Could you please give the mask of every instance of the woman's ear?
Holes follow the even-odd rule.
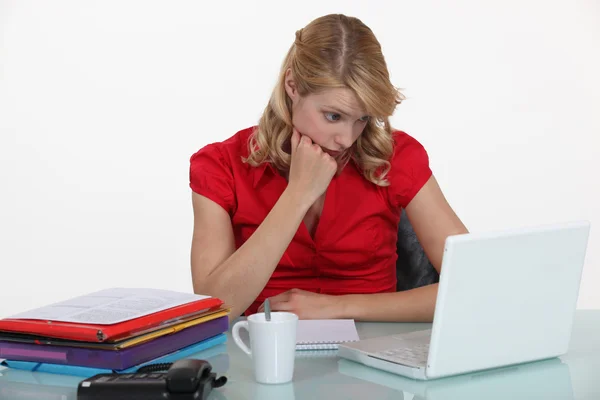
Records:
[[[293,77],[292,72],[290,68],[289,67],[286,71],[284,79],[284,85],[287,95],[294,101],[296,101],[298,94],[297,87]]]

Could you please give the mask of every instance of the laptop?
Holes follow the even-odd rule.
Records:
[[[569,344],[591,224],[585,220],[566,223],[483,233],[471,233],[451,236],[446,239],[432,329],[360,340],[339,345],[338,355],[343,358],[414,379],[427,380],[552,358],[565,354]]]

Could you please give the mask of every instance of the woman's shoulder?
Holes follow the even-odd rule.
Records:
[[[249,127],[245,128],[238,131],[232,135],[220,141],[214,141],[207,144],[197,150],[192,156],[192,160],[201,155],[218,155],[230,159],[240,159],[240,157],[245,157],[248,153],[248,146],[249,140],[256,127],[254,125]]]
[[[394,156],[397,156],[398,154],[410,152],[421,152],[426,151],[424,147],[420,141],[413,136],[402,130],[395,129],[392,130],[392,134],[394,150]]]
[[[431,176],[432,172],[430,168],[429,157],[428,153],[421,142],[411,135],[401,130],[395,130],[392,132],[393,140],[393,152],[390,162],[390,168],[387,175],[388,180],[390,183],[390,193],[393,204],[404,208]]]
[[[190,159],[189,176],[189,185],[194,192],[210,199],[221,205],[231,216],[237,207],[235,191],[236,180],[244,174],[239,173],[244,169],[242,158],[247,152],[248,139],[254,130],[253,126],[241,130],[226,139],[209,143],[193,153]]]
[[[412,170],[419,169],[428,169],[429,165],[429,155],[423,144],[415,137],[402,130],[392,130],[393,146],[393,152],[390,159],[390,174],[405,172],[406,173]]]

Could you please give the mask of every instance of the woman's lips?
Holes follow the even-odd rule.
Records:
[[[325,148],[322,148],[324,152],[325,152],[331,156],[334,157],[339,155],[343,152],[341,151],[336,151]]]

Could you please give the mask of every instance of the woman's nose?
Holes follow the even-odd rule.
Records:
[[[352,146],[353,140],[352,132],[345,132],[340,134],[336,135],[334,140],[336,144],[344,149],[346,149]]]

